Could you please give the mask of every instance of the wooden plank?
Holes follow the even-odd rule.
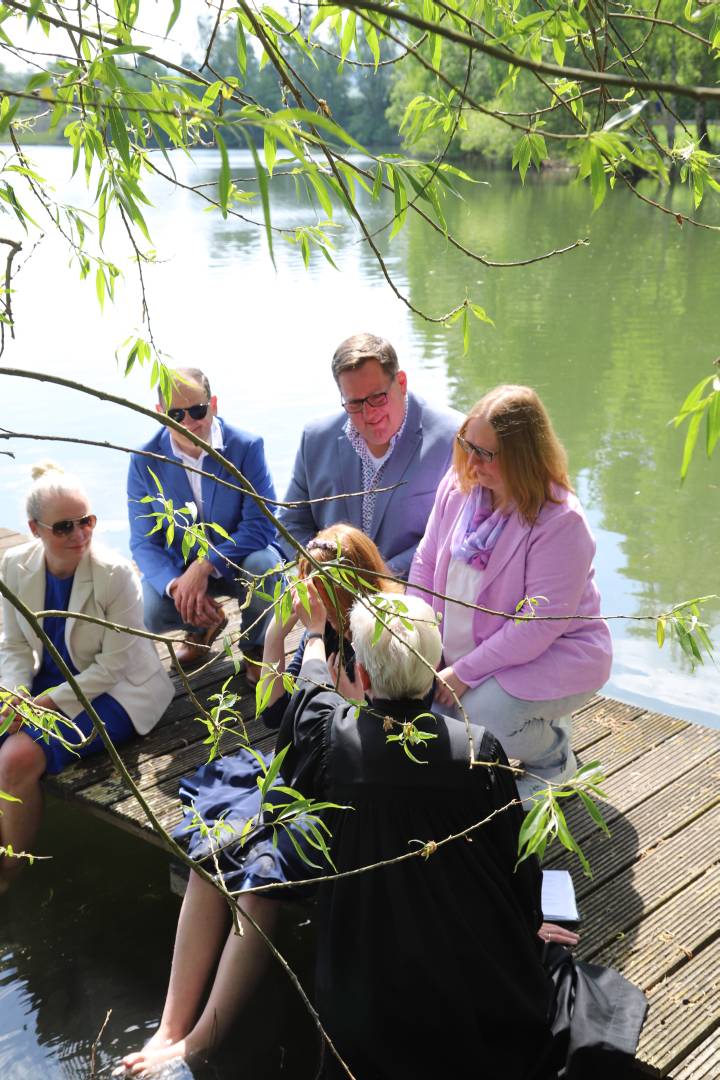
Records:
[[[156,815],[165,829],[170,832],[181,820],[182,814],[178,799],[178,776],[157,785],[143,793],[151,809]],[[143,834],[149,831],[144,812],[139,806],[134,797],[130,796],[112,806],[112,818]],[[276,734],[272,733],[257,742],[254,747],[266,753],[274,749]],[[93,804],[88,804],[89,809],[94,809]]]
[[[153,787],[174,781],[176,793],[180,777],[187,775],[208,761],[209,747],[202,739],[177,753],[173,752],[139,761],[135,768],[129,768],[130,774],[146,798]],[[113,773],[105,779],[84,788],[76,794],[80,802],[88,802],[111,809],[116,802],[120,802],[127,798],[128,792],[120,777]],[[247,739],[238,733],[228,734],[223,740],[222,746],[223,754],[231,754],[249,743],[254,746],[266,737],[275,738],[275,733],[268,731],[260,721],[250,721],[248,725]]]
[[[609,838],[597,829],[581,844],[592,869],[592,878],[585,877],[577,859],[573,854],[561,849],[544,861],[546,866],[567,869],[573,874],[578,901],[588,894],[604,886],[606,882],[661,840],[672,835],[720,801],[720,751],[689,772],[684,772],[665,788],[624,815],[617,816],[612,823]]]
[[[176,751],[201,740],[206,736],[206,730],[201,723],[194,720],[198,710],[187,694],[183,693],[175,698],[156,727],[147,735],[132,741],[122,748],[122,755],[129,768],[136,767],[140,760]],[[68,798],[85,788],[106,778],[113,774],[114,768],[107,755],[99,755],[70,767],[57,776],[46,780],[47,787],[60,797]],[[201,704],[208,705],[208,699],[233,672],[232,665],[224,661],[218,680],[207,672],[193,684],[193,690]],[[239,710],[244,717],[254,716],[254,691],[248,690],[245,678],[242,674],[233,679],[230,689],[240,694]]]
[[[608,797],[599,804],[606,822],[610,823],[621,814],[625,814],[635,806],[667,787],[676,779],[705,761],[720,749],[720,731],[688,724],[685,729],[643,755],[625,768],[619,769],[603,783],[603,789]],[[580,843],[594,830],[580,801],[576,799],[568,805],[566,814],[569,827]]]
[[[720,938],[716,939],[712,944],[690,960],[678,975],[658,985],[649,995],[649,1010],[641,1033],[637,1056],[656,1077],[665,1077],[717,1029],[720,1018]]]
[[[581,752],[579,756],[581,763],[599,759],[606,777],[611,775],[668,739],[689,727],[688,722],[662,714],[643,711],[627,724],[615,727],[611,735]]]
[[[593,957],[593,962],[612,967],[621,968],[624,975],[647,992],[662,979],[666,979],[720,934],[720,865],[716,865],[641,922],[632,933],[630,942],[624,939],[613,942]]]
[[[617,731],[622,731],[646,710],[637,706],[628,705],[596,694],[584,707],[573,714],[571,744],[576,753],[586,751],[589,747]]]
[[[673,1071],[673,1080],[717,1080],[720,1075],[720,1025],[718,1025],[712,1033],[697,1046],[683,1062],[681,1066]]]
[[[633,927],[716,864],[719,857],[717,838],[720,825],[720,807],[715,807],[697,819],[694,823],[660,844],[614,878],[608,888],[590,894],[583,903],[583,932],[577,952],[584,960],[593,957],[622,934],[628,935]],[[626,953],[630,952],[632,941],[626,936]]]

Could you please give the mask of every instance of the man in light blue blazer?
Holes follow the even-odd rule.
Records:
[[[176,650],[179,662],[187,668],[206,658],[208,647],[226,623],[216,596],[229,594],[244,599],[248,581],[277,567],[281,557],[275,546],[275,527],[250,496],[192,471],[197,468],[237,485],[229,471],[183,436],[164,427],[141,449],[164,455],[169,461],[158,461],[133,453],[128,476],[128,500],[131,551],[142,574],[145,625],[155,634],[183,628],[188,641]],[[274,489],[265,458],[262,439],[234,427],[217,417],[217,402],[204,372],[194,368],[181,368],[169,405],[161,400],[156,407],[217,450],[237,468],[260,495],[274,500]],[[196,559],[197,547],[184,559],[182,546],[185,530],[178,526],[168,544],[165,527],[153,533],[154,519],[145,515],[161,509],[163,503],[142,501],[147,496],[157,498],[157,487],[150,470],[158,477],[165,499],[171,499],[176,510],[192,503],[199,521],[218,524],[226,535],[208,528],[207,535],[212,546],[206,559]],[[243,625],[248,628],[243,650],[247,659],[259,660],[269,614],[267,601],[253,593],[249,606],[243,612]],[[260,669],[251,663],[246,671],[251,682]],[[263,589],[272,593],[275,577],[266,578]]]
[[[338,386],[344,411],[340,414],[311,422],[304,430],[285,501],[300,504],[279,510],[278,517],[291,534],[304,544],[320,530],[343,521],[362,529],[377,545],[394,574],[405,579],[417,545],[424,532],[440,481],[450,464],[454,436],[464,418],[451,410],[436,410],[407,390],[407,375],[400,369],[395,349],[386,339],[362,332],[347,339],[336,349],[331,368]],[[294,556],[293,548],[281,537],[280,544],[288,558]],[[306,503],[302,500],[342,496],[326,502]]]

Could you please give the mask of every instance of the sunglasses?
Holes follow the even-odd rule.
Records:
[[[171,408],[167,410],[167,416],[177,423],[182,423],[185,417],[186,413],[194,420],[204,420],[211,402],[206,402],[193,405],[187,408]]]
[[[90,514],[74,519],[64,519],[50,524],[37,520],[36,524],[44,528],[51,530],[54,535],[59,537],[70,535],[76,527],[94,529],[97,522],[97,518],[95,514]]]
[[[456,440],[460,446],[466,453],[477,456],[480,460],[485,462],[490,463],[498,456],[499,451],[491,451],[477,446],[458,434]]]

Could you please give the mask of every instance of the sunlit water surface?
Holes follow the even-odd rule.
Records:
[[[491,269],[464,258],[413,220],[389,248],[384,233],[377,239],[398,290],[417,308],[439,317],[468,295],[491,314],[496,327],[476,325],[466,356],[459,332],[423,321],[394,296],[352,226],[337,230],[335,256],[341,274],[317,255],[306,272],[287,234],[277,233],[273,268],[262,227],[209,212],[187,192],[150,183],[154,207],[147,214],[159,263],[144,270],[153,331],[158,344],[177,364],[198,365],[208,371],[224,417],[263,435],[277,490],[284,493],[302,427],[308,419],[339,407],[328,364],[337,343],[350,333],[368,328],[393,340],[413,389],[434,403],[465,409],[497,382],[527,382],[538,388],[568,449],[572,476],[587,510],[598,544],[596,567],[605,613],[626,617],[612,622],[616,659],[607,694],[711,725],[720,726],[719,675],[711,662],[693,672],[672,642],[658,650],[653,621],[634,621],[684,599],[718,591],[718,462],[698,452],[685,485],[678,482],[682,437],[667,425],[690,387],[708,372],[717,350],[718,241],[711,232],[679,225],[618,190],[594,217],[588,193],[558,177],[521,189],[516,179],[495,172],[446,209],[451,230],[467,248],[497,260],[523,259],[590,237],[589,246],[525,268]],[[156,851],[54,803],[38,851],[53,851],[54,861],[33,869],[13,895],[0,899],[0,1074],[4,1078],[89,1076],[93,1044],[109,1008],[113,1011],[96,1053],[98,1075],[105,1075],[113,1058],[142,1041],[158,1018],[178,903],[168,895],[165,861]],[[13,302],[18,336],[5,347],[4,365],[57,375],[151,405],[147,371],[123,379],[113,352],[140,323],[140,296],[122,233],[109,234],[105,248],[126,270],[115,305],[99,312],[92,279],[83,285],[51,231],[36,249],[26,239]],[[50,455],[86,478],[104,542],[127,551],[124,481],[128,457],[121,451],[22,439],[2,446],[16,456],[0,458],[0,525],[23,529],[22,497],[31,461]],[[133,446],[149,438],[155,427],[150,420],[78,392],[2,376],[2,425],[27,434],[61,435]],[[270,984],[226,1057],[209,1076],[300,1076],[314,1056],[305,1025],[279,982]],[[68,157],[60,148],[38,148],[34,158],[63,198],[82,206],[88,199],[81,183],[67,187]],[[313,210],[301,211],[292,181],[275,181],[273,225],[281,230],[316,221]],[[178,176],[185,184],[211,181],[217,176],[218,158],[207,151],[194,166],[176,157]],[[361,199],[372,230],[386,223],[393,210]],[[299,913],[288,919],[288,940],[304,933]],[[235,173],[250,172],[249,158],[238,152],[232,161]],[[690,210],[684,191],[672,192],[673,209]],[[716,638],[720,620],[717,604],[706,612]]]

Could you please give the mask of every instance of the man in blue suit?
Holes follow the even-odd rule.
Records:
[[[281,558],[275,547],[275,529],[250,496],[191,470],[199,469],[237,485],[229,472],[187,438],[164,427],[141,449],[161,454],[170,460],[159,461],[132,454],[128,478],[128,497],[131,551],[142,573],[145,624],[155,634],[183,628],[187,641],[176,650],[178,661],[187,668],[206,658],[207,649],[227,622],[215,596],[228,595],[244,598],[249,580],[274,568]],[[231,461],[260,495],[274,500],[274,489],[265,458],[262,439],[234,427],[217,417],[217,402],[204,372],[193,368],[178,369],[171,402],[156,405],[157,411],[168,415]],[[205,559],[198,559],[191,550],[189,563],[182,555],[183,530],[179,526],[168,544],[165,527],[152,533],[154,519],[144,516],[161,508],[161,502],[142,502],[143,497],[159,495],[150,470],[158,477],[165,499],[171,499],[176,510],[194,503],[198,521],[218,524],[228,536],[209,528],[207,534],[212,546]],[[243,623],[248,629],[243,649],[246,659],[259,660],[268,617],[267,602],[254,593],[243,615]],[[251,663],[246,671],[251,682],[260,669]],[[261,588],[272,593],[275,577],[267,578]]]
[[[362,529],[377,545],[394,574],[406,578],[415,549],[424,532],[439,482],[450,464],[454,436],[463,420],[457,412],[436,410],[407,390],[407,375],[400,369],[395,349],[387,340],[364,332],[348,338],[336,350],[332,364],[333,375],[339,388],[343,413],[311,422],[304,430],[285,501],[300,504],[279,510],[281,522],[303,545],[320,530],[343,521]],[[293,557],[294,551],[282,538],[280,543],[287,557]],[[344,497],[308,504],[305,500],[340,495]]]

